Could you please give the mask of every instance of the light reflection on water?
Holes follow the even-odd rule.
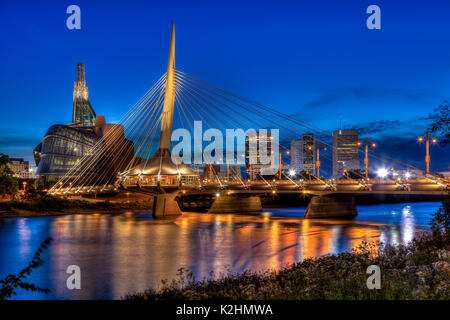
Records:
[[[49,295],[21,293],[16,298],[81,299],[104,299],[119,298],[129,292],[140,291],[159,285],[161,279],[175,277],[178,269],[182,267],[192,270],[197,278],[206,277],[213,270],[217,275],[228,270],[239,272],[248,269],[258,271],[281,268],[306,258],[348,251],[365,241],[389,244],[405,243],[411,240],[418,229],[426,229],[431,216],[441,204],[435,203],[417,203],[358,206],[358,216],[353,220],[302,220],[305,208],[266,209],[262,216],[218,215],[187,213],[174,220],[153,220],[150,213],[127,213],[120,215],[98,214],[45,217],[0,219],[0,279],[10,272],[16,272],[28,262],[40,242],[50,235],[55,240],[43,257],[46,263],[31,276],[30,281],[53,290]],[[74,264],[80,266],[82,274],[82,290],[67,290],[66,285],[66,267]]]

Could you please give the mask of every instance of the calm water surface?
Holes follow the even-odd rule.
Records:
[[[319,256],[351,250],[363,241],[371,241],[395,244],[409,242],[418,230],[427,229],[431,216],[440,206],[438,202],[358,206],[358,217],[352,220],[302,220],[305,208],[266,209],[262,216],[218,215],[187,213],[172,221],[153,220],[150,213],[68,215],[64,216],[20,218],[0,218],[0,278],[11,272],[17,272],[27,264],[41,241],[50,236],[55,240],[43,256],[45,264],[34,272],[29,281],[52,290],[49,295],[20,291],[16,298],[23,299],[117,299],[127,293],[144,290],[150,287],[157,287],[162,279],[170,279],[176,277],[177,270],[182,267],[192,270],[197,278],[207,277],[211,270],[218,274],[225,271],[240,272],[246,269],[261,271],[268,269],[278,269],[308,257]],[[81,269],[81,290],[68,290],[66,286],[66,270],[69,265],[78,265]]]

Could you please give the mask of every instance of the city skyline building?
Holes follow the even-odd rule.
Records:
[[[258,179],[258,175],[262,175],[264,168],[271,168],[271,163],[267,164],[262,163],[261,158],[261,152],[264,151],[264,156],[272,154],[272,146],[273,138],[271,133],[269,132],[260,136],[261,132],[257,131],[254,137],[246,135],[245,157],[246,169],[247,175],[252,179]],[[256,155],[257,163],[250,164],[250,139],[256,139],[255,145],[256,147]],[[261,146],[266,146],[265,150]],[[276,158],[275,161],[279,161]]]
[[[332,135],[333,145],[333,161],[332,165],[334,178],[340,178],[345,174],[345,170],[349,171],[352,170],[360,170],[360,164],[358,148],[358,130],[335,130]]]
[[[303,134],[302,139],[298,140],[291,140],[291,148],[290,152],[291,156],[291,169],[299,172],[303,171],[314,172],[315,168],[316,151],[315,148],[315,139],[313,134]]]

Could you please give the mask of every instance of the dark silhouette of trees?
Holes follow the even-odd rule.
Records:
[[[22,270],[17,274],[9,274],[4,278],[0,280],[0,300],[5,300],[17,294],[16,292],[17,288],[21,288],[27,291],[36,292],[41,292],[48,293],[51,291],[48,289],[42,288],[30,283],[24,281],[25,278],[30,275],[32,271],[40,267],[44,262],[40,257],[43,252],[48,246],[51,242],[53,238],[47,238],[39,247],[35,253],[31,261],[26,268]]]
[[[432,122],[429,128],[430,132],[431,132],[438,136],[439,140],[439,143],[443,146],[450,144],[450,133],[449,126],[450,122],[449,109],[450,106],[448,101],[444,101],[444,103],[438,107],[434,109],[433,113],[429,115]]]
[[[10,158],[6,155],[0,153],[0,196],[4,197],[7,194],[13,197],[18,192],[19,188],[17,179],[13,176],[13,172],[9,166],[11,162]]]

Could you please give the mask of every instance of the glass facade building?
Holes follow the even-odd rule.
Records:
[[[88,156],[91,149],[100,139],[94,132],[92,128],[73,127],[69,125],[52,125],[47,131],[42,141],[34,151],[37,166],[37,175],[62,175],[66,173],[84,156]]]

